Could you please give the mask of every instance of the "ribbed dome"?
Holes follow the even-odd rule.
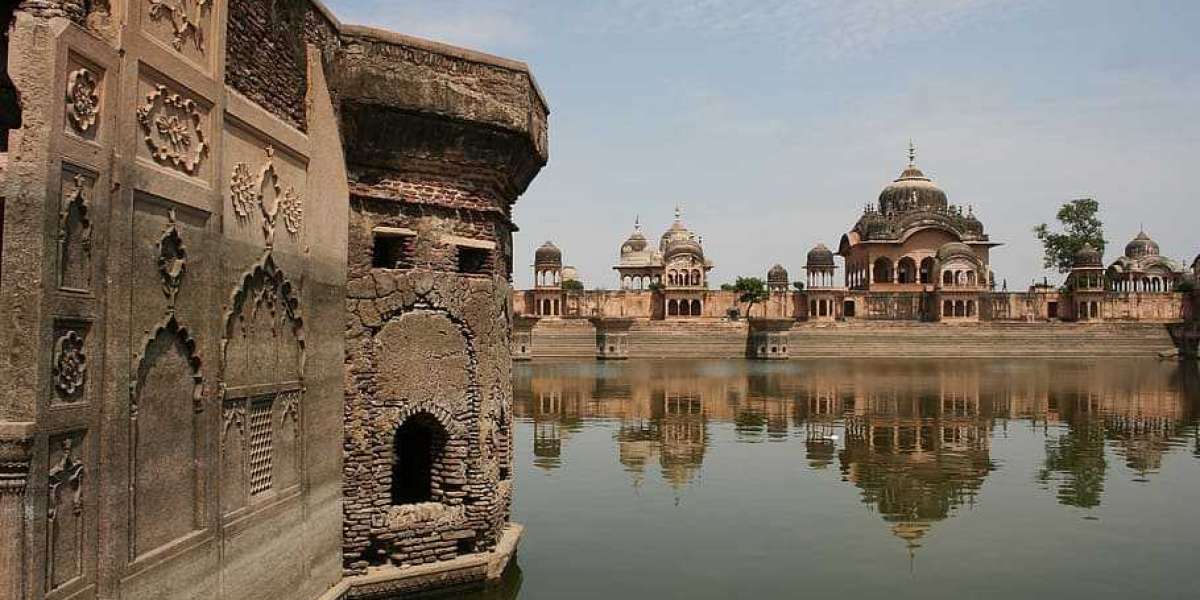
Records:
[[[640,223],[640,219],[635,219],[635,224],[633,232],[622,245],[621,250],[622,255],[629,253],[642,251],[648,246],[648,241],[641,230]]]
[[[835,267],[833,252],[823,244],[819,243],[808,252],[806,267],[811,268]]]
[[[1140,231],[1136,237],[1126,245],[1125,252],[1125,256],[1132,258],[1138,258],[1146,256],[1158,256],[1160,252],[1159,245],[1147,235],[1144,231]]]
[[[693,238],[678,240],[670,240],[667,244],[663,254],[664,258],[668,260],[673,257],[683,254],[691,254],[703,260],[703,250],[699,243]]]
[[[950,242],[943,245],[938,249],[937,254],[938,260],[943,261],[956,257],[966,257],[974,260],[976,256],[972,249],[967,244],[960,242]]]
[[[767,278],[767,282],[770,284],[779,284],[786,285],[789,279],[787,270],[782,265],[776,264],[768,271]]]
[[[562,260],[562,253],[560,249],[548,240],[535,251],[535,264],[549,266],[561,266]]]
[[[910,163],[897,179],[883,190],[879,197],[879,210],[884,213],[900,212],[905,210],[920,209],[930,210],[945,209],[948,205],[947,197],[944,191],[936,185],[914,164]]]
[[[1076,268],[1103,268],[1103,261],[1101,253],[1090,244],[1085,244],[1074,256],[1072,265]]]

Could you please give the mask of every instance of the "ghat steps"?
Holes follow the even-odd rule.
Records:
[[[794,358],[852,357],[1081,357],[1086,356],[1109,357],[1155,356],[1175,348],[1164,324],[1140,323],[979,323],[954,325],[934,323],[895,322],[801,323],[793,327],[789,336],[789,354]],[[629,333],[630,358],[739,358],[745,356],[748,327],[745,322],[642,321],[634,324]],[[595,354],[595,329],[587,320],[542,321],[533,329],[533,354],[535,358],[593,358]]]

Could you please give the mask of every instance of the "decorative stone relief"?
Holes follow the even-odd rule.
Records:
[[[96,123],[100,110],[99,81],[96,75],[86,68],[81,68],[69,73],[66,96],[68,120],[77,132],[83,134],[89,132]]]
[[[221,361],[222,385],[237,387],[267,383],[297,383],[303,380],[305,353],[304,323],[297,294],[292,284],[275,264],[269,252],[260,262],[244,274],[238,287],[229,299],[228,308],[224,316],[225,332],[221,342]]]
[[[186,272],[187,252],[180,233],[174,210],[168,213],[168,225],[159,241],[158,268],[162,282],[162,289],[168,300],[169,311],[174,311],[177,296]]]
[[[82,575],[84,541],[83,510],[83,490],[85,467],[76,455],[82,439],[82,433],[75,433],[50,439],[51,466],[48,472],[47,533],[47,587],[52,590],[58,588]]]
[[[200,26],[203,11],[208,10],[209,0],[149,0],[150,7],[149,12],[150,18],[154,20],[168,20],[173,32],[172,44],[176,50],[182,50],[186,41],[190,38],[198,51],[203,51],[204,33]]]
[[[190,175],[195,175],[209,148],[203,129],[203,116],[196,102],[179,94],[168,92],[166,86],[159,84],[146,97],[145,103],[137,108],[137,119],[143,132],[144,140],[156,162],[170,164]]]
[[[89,209],[87,196],[91,188],[89,179],[77,173],[72,176],[73,186],[63,194],[58,227],[59,262],[58,266],[60,287],[84,292],[90,287],[91,276],[92,225],[88,215]],[[71,173],[64,171],[64,177]]]
[[[87,362],[84,337],[77,330],[67,330],[60,335],[55,342],[52,372],[55,387],[60,396],[68,400],[72,400],[81,396],[86,382]]]
[[[281,214],[285,229],[292,235],[298,234],[303,224],[303,199],[291,185],[284,189],[274,164],[274,149],[269,145],[265,150],[267,158],[256,178],[245,163],[238,163],[235,167],[230,181],[231,201],[235,214],[241,219],[248,219],[257,206],[263,220],[262,227],[268,249],[272,248],[276,226]]]

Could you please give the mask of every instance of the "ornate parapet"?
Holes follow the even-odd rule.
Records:
[[[788,342],[790,331],[794,322],[791,318],[750,318],[747,351],[747,358],[766,360],[783,360],[789,358]]]
[[[621,360],[629,358],[629,331],[634,321],[632,317],[597,317],[589,319],[596,329],[596,346],[597,352],[596,357],[601,360]]]

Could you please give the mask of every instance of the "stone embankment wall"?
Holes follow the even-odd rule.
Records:
[[[1019,357],[1156,356],[1170,352],[1175,346],[1166,325],[1150,323],[989,323],[954,325],[931,323],[795,323],[788,334],[790,358],[861,357]],[[682,322],[638,321],[629,330],[629,358],[740,358],[746,356],[749,327],[745,322]],[[532,329],[532,358],[537,359],[591,359],[596,357],[595,328],[588,320],[540,320]]]

